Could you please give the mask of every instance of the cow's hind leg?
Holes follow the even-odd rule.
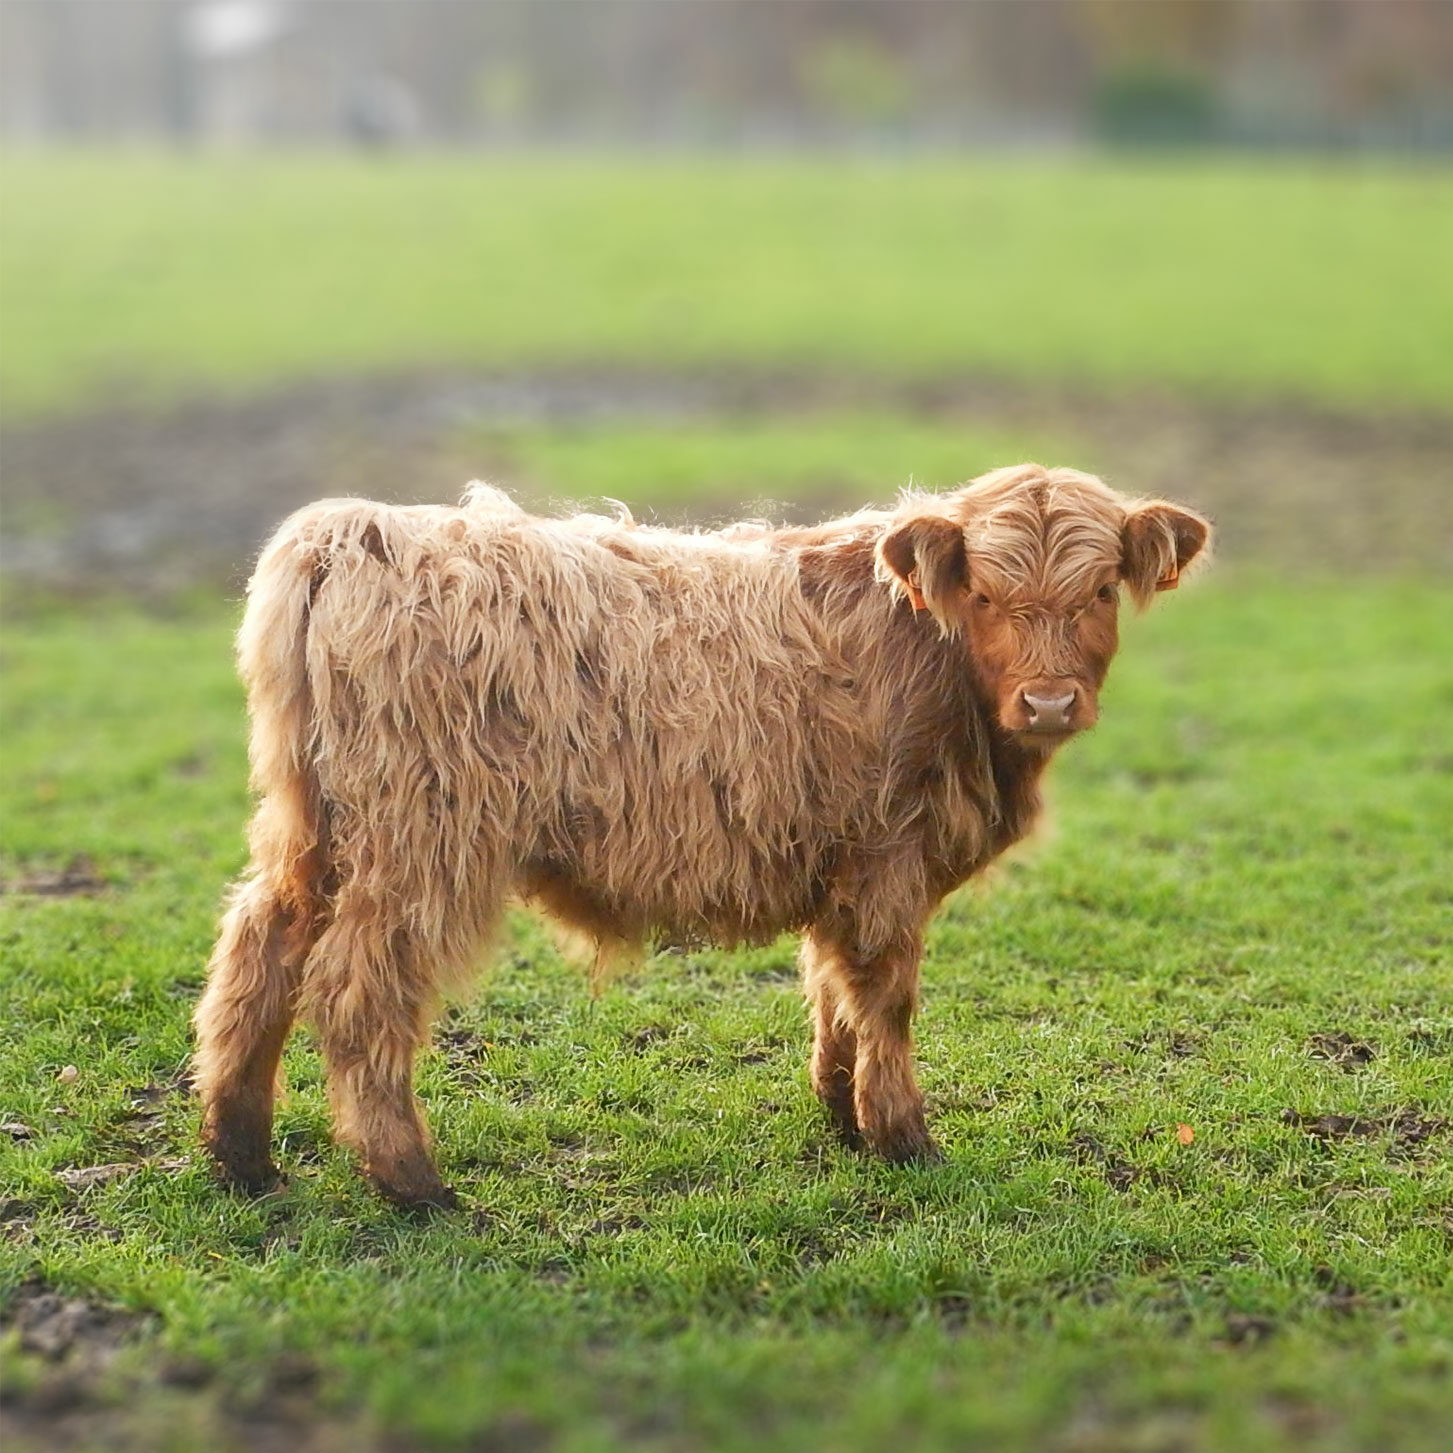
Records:
[[[264,873],[241,885],[225,915],[210,966],[207,985],[194,1016],[198,1044],[193,1065],[194,1083],[203,1103],[202,1141],[225,1179],[240,1189],[255,1193],[270,1188],[278,1177],[269,1152],[278,1066],[285,1041],[295,1016],[301,965],[310,945],[312,925],[301,912],[284,906]]]
[[[862,1142],[854,1105],[854,1081],[857,1050],[856,1034],[844,1019],[841,998],[836,985],[839,971],[834,953],[810,937],[803,942],[802,959],[804,992],[812,1011],[814,1035],[810,1077],[815,1092],[827,1110],[837,1132],[849,1148],[858,1149]]]
[[[413,1090],[414,1061],[437,1004],[436,977],[439,966],[415,935],[369,905],[340,905],[336,918],[316,946],[306,968],[306,1009],[320,1036],[338,1139],[358,1153],[365,1174],[385,1197],[404,1207],[452,1207],[455,1193],[442,1182],[430,1151],[428,1134]]]

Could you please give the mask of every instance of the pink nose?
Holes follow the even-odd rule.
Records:
[[[1066,694],[1051,698],[1024,693],[1023,700],[1029,719],[1029,729],[1033,731],[1050,731],[1065,730],[1070,727],[1070,714],[1078,693],[1072,690]]]

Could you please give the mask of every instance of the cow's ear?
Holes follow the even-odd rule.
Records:
[[[876,551],[876,576],[910,601],[916,611],[928,610],[946,633],[957,629],[962,618],[961,601],[967,578],[967,554],[963,528],[943,516],[921,514],[894,525],[879,540]]]
[[[1157,499],[1137,505],[1129,510],[1122,534],[1122,578],[1137,605],[1144,608],[1157,592],[1177,588],[1181,575],[1207,546],[1211,532],[1210,523],[1195,512]]]

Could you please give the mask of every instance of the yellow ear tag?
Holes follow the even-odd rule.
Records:
[[[926,609],[924,598],[918,583],[917,570],[909,574],[906,584],[906,590],[915,613],[921,612]]]
[[[1179,580],[1178,572],[1172,572],[1158,580],[1155,588],[1157,592],[1169,591],[1178,588]]]

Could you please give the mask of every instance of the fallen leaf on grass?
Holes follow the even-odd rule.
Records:
[[[62,1084],[72,1084],[79,1078],[79,1071],[75,1065],[65,1065],[58,1073],[56,1077],[57,1081]]]
[[[1177,1139],[1182,1146],[1189,1146],[1195,1141],[1195,1131],[1190,1125],[1183,1123],[1177,1123]]]

